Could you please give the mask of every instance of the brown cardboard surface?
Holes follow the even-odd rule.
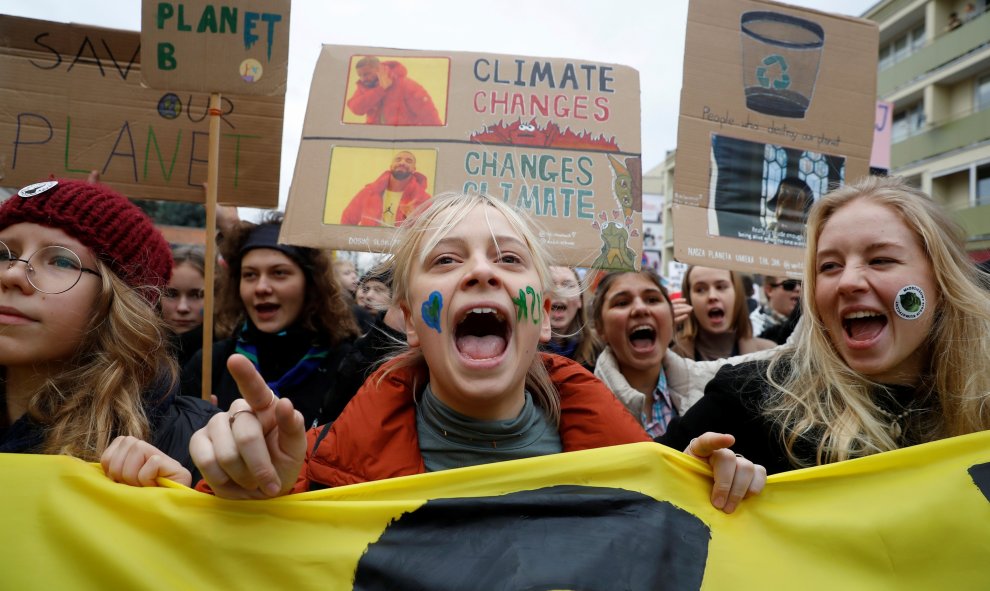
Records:
[[[673,209],[675,258],[680,262],[781,276],[801,277],[804,266],[803,220],[798,209],[775,208],[777,203],[817,200],[834,183],[849,182],[868,174],[875,108],[877,25],[873,22],[756,0],[691,0],[688,17]]]
[[[377,185],[389,179],[392,162],[399,152],[410,152],[429,196],[446,191],[483,191],[527,210],[544,229],[542,237],[560,264],[622,268],[638,265],[642,241],[642,210],[638,73],[632,68],[588,61],[458,52],[431,52],[325,45],[315,69],[281,240],[292,244],[387,253],[395,231],[373,216],[362,219],[367,225],[341,225],[347,206],[371,184],[372,202],[384,195]],[[403,91],[416,99],[409,113],[375,113],[351,102],[358,92],[358,62],[371,55],[395,72],[400,64],[406,75]]]
[[[219,3],[206,0],[186,0],[175,2],[155,0],[142,0],[141,62],[146,66],[141,70],[142,83],[151,88],[250,95],[285,95],[288,58],[290,0],[241,0]]]
[[[203,202],[207,171],[208,95],[194,92],[172,92],[142,88],[139,82],[139,34],[134,32],[5,16],[0,18],[0,186],[20,187],[51,176],[85,178],[90,170],[100,170],[101,180],[130,197]],[[223,106],[219,193],[221,203],[267,208],[277,206],[284,98],[223,95]]]

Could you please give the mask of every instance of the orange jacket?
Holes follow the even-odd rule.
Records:
[[[346,225],[377,226],[381,225],[383,213],[384,193],[391,175],[391,171],[386,171],[374,181],[366,186],[358,192],[345,209],[341,217],[340,224]],[[427,183],[426,177],[419,172],[415,172],[404,189],[395,216],[395,226],[399,225],[421,204],[430,199],[430,194],[426,191]]]
[[[423,86],[408,78],[405,66],[395,61],[385,61],[380,65],[390,71],[392,82],[387,90],[378,85],[369,89],[358,81],[356,93],[347,102],[348,108],[357,115],[366,115],[366,123],[398,126],[403,125],[426,125],[437,126],[442,125],[438,112],[429,94]]]
[[[333,487],[421,473],[426,470],[418,443],[414,397],[425,387],[428,377],[425,368],[402,368],[393,371],[377,382],[390,363],[371,376],[332,426],[309,430],[307,459],[293,492],[308,491],[311,482]],[[548,371],[561,396],[561,417],[559,429],[563,450],[567,452],[650,440],[643,428],[607,388],[599,380],[577,363],[557,355],[541,354]]]

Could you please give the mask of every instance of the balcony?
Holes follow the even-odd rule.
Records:
[[[953,31],[939,36],[930,44],[903,60],[879,72],[878,79],[878,96],[886,97],[898,89],[905,86],[944,65],[990,42],[990,10]]]
[[[990,139],[990,109],[985,109],[966,116],[934,125],[923,131],[893,145],[891,151],[891,166],[895,170],[908,164],[957,149],[962,148]]]
[[[968,249],[978,248],[987,248],[990,244],[987,239],[990,239],[990,205],[983,205],[955,211],[952,214],[954,218],[963,228],[967,237],[968,245]]]

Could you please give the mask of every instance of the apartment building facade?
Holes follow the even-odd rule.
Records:
[[[880,30],[878,98],[893,103],[891,172],[908,178],[949,209],[964,226],[968,235],[968,248],[976,260],[990,259],[990,15],[986,0],[884,0],[869,8],[862,16],[878,23]]]

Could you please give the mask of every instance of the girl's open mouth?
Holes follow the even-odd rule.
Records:
[[[887,317],[879,312],[869,311],[858,311],[846,315],[842,320],[842,326],[848,338],[854,342],[867,342],[876,338],[888,323]]]
[[[476,308],[469,311],[457,325],[455,331],[455,344],[457,349],[464,357],[474,360],[485,360],[497,358],[505,352],[507,345],[509,333],[509,327],[504,315],[492,308]]]
[[[656,331],[653,327],[642,325],[632,329],[629,334],[629,340],[633,350],[642,352],[652,348],[656,340]]]
[[[276,314],[280,307],[278,304],[270,303],[264,303],[255,305],[255,309],[257,313],[259,318],[266,319],[270,318]]]

